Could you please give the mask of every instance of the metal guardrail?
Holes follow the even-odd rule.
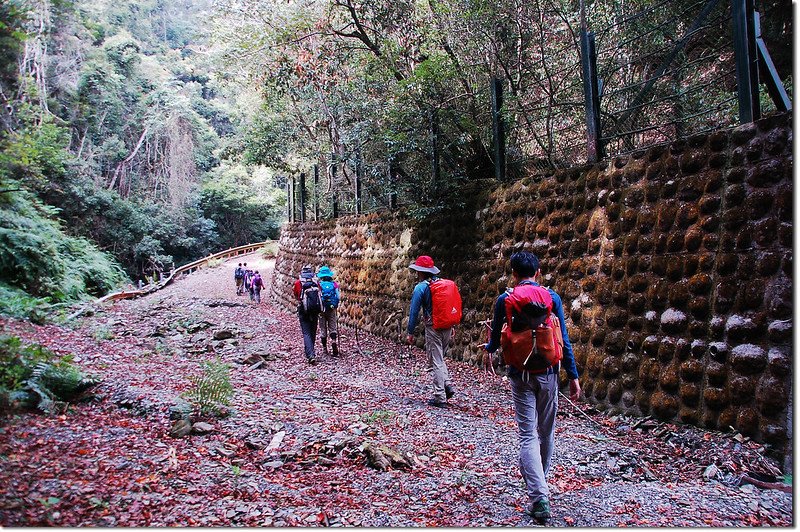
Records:
[[[153,284],[146,285],[140,289],[126,290],[111,293],[99,298],[68,317],[67,320],[72,319],[78,316],[87,310],[88,306],[109,301],[116,301],[124,299],[130,299],[143,296],[159,290],[163,288],[173,281],[178,275],[192,273],[207,265],[209,261],[216,260],[221,260],[254,252],[273,241],[263,241],[265,242],[253,243],[228,249],[197,260],[172,270],[168,276]]]

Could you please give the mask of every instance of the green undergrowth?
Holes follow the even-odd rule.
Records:
[[[126,276],[115,260],[85,238],[69,236],[56,217],[57,210],[45,205],[24,189],[0,194],[0,278],[4,279],[0,286],[0,314],[41,322],[46,311],[54,309],[49,305],[76,302],[90,296],[101,296],[126,283]]]
[[[73,357],[69,355],[59,357],[48,349],[38,344],[24,344],[18,336],[0,335],[0,412],[8,412],[30,408],[37,408],[46,413],[53,414],[64,410],[69,402],[74,400],[83,392],[100,381],[96,378],[86,375],[73,364]]]

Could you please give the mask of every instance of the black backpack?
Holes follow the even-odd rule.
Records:
[[[301,280],[301,308],[306,315],[314,315],[318,314],[322,311],[323,305],[319,285],[312,280]]]

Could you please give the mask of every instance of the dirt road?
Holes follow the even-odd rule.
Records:
[[[73,405],[62,417],[26,414],[3,419],[0,431],[0,523],[4,526],[419,526],[533,526],[521,511],[526,501],[517,466],[516,432],[508,382],[462,363],[448,361],[457,392],[449,409],[427,407],[430,385],[422,354],[347,328],[343,332],[343,358],[323,358],[315,368],[304,363],[297,317],[272,306],[267,298],[259,307],[234,293],[233,268],[244,259],[264,274],[272,264],[252,254],[185,277],[157,294],[115,304],[69,327],[1,320],[2,330],[74,355],[80,367],[105,379],[93,401]],[[766,462],[758,445],[723,434],[599,413],[582,403],[579,410],[562,400],[558,419],[554,465],[550,475],[554,526],[792,526],[792,494],[735,484],[740,472],[764,470]],[[170,437],[169,409],[191,385],[189,377],[201,375],[203,361],[218,359],[228,363],[235,393],[228,418],[208,417],[212,432],[179,438]],[[364,446],[385,446],[410,456],[411,468],[380,471],[368,466]],[[239,363],[253,354],[266,360],[258,369]]]

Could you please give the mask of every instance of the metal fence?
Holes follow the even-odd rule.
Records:
[[[760,21],[752,0],[656,0],[637,9],[631,9],[632,2],[595,1],[574,14],[560,11],[556,2],[537,3],[539,29],[548,28],[547,41],[534,46],[515,83],[509,76],[486,80],[486,119],[492,121],[492,156],[496,179],[501,181],[526,175],[529,171],[571,167],[673,141],[680,138],[756,120],[765,111],[791,111],[791,101],[776,72],[760,33]],[[316,219],[393,209],[408,202],[407,193],[389,161],[364,161],[358,151],[343,156],[329,157],[325,168],[319,168],[317,184],[311,187],[317,201],[302,197],[292,185],[288,214],[291,221],[306,219],[311,211]],[[452,140],[439,130],[435,111],[432,115],[430,151],[420,156],[430,160],[430,183],[438,183],[442,170],[457,176],[458,172],[441,148]],[[323,194],[320,183],[329,183]]]

